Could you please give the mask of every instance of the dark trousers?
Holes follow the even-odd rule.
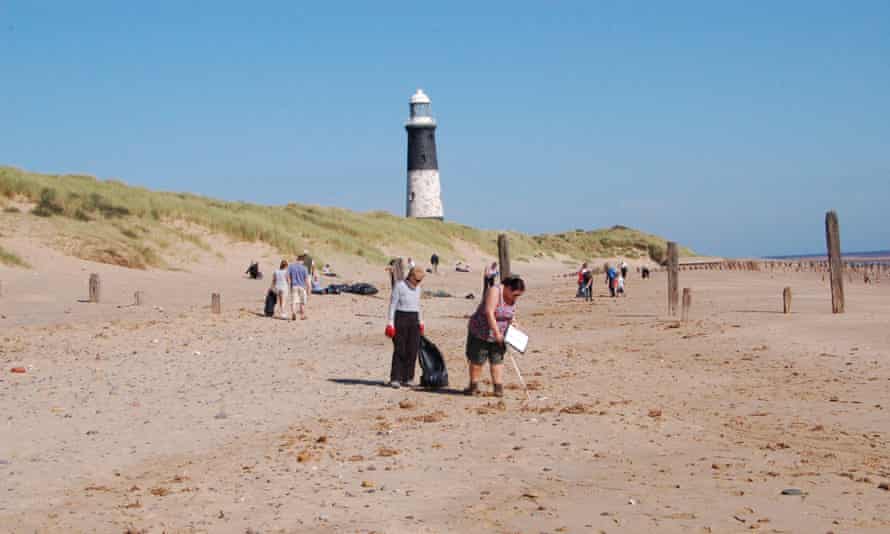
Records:
[[[408,312],[396,311],[394,323],[396,334],[393,340],[394,347],[391,367],[390,380],[401,382],[413,381],[420,344],[420,333],[418,316],[417,312]]]

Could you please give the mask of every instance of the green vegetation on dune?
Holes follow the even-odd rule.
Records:
[[[293,203],[286,206],[264,206],[240,202],[229,202],[187,193],[157,192],[111,180],[98,180],[90,176],[37,174],[9,167],[0,167],[0,195],[27,200],[35,205],[30,214],[55,221],[61,236],[79,243],[66,251],[83,258],[135,267],[164,266],[162,252],[174,241],[186,241],[201,248],[209,249],[199,237],[179,227],[186,223],[242,241],[266,243],[287,256],[308,247],[319,253],[340,253],[360,256],[373,263],[382,263],[387,259],[384,251],[403,250],[407,253],[424,254],[435,251],[444,256],[454,252],[455,243],[461,241],[492,254],[496,252],[496,231],[481,230],[454,223],[428,220],[407,219],[383,212],[360,213],[339,208],[312,206]],[[632,229],[617,227],[607,230],[534,236],[509,231],[512,255],[518,259],[562,254],[574,258],[621,255],[633,258],[663,254],[664,240]]]
[[[666,240],[660,237],[623,226],[618,225],[611,228],[588,231],[580,230],[556,234],[551,234],[535,237],[536,241],[542,249],[564,254],[574,258],[594,256],[599,257],[623,257],[631,259],[649,258],[658,263],[663,262],[666,258]],[[687,247],[680,247],[679,252],[681,256],[691,256],[695,254]]]
[[[18,267],[22,267],[27,268],[31,266],[22,259],[13,253],[6,250],[0,247],[0,264],[9,266]]]

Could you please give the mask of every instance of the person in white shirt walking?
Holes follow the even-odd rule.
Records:
[[[281,260],[279,269],[273,272],[272,290],[276,293],[279,315],[286,320],[287,316],[284,306],[285,298],[287,297],[289,289],[289,280],[287,271],[288,263],[286,260]]]
[[[393,287],[388,313],[388,319],[385,334],[393,340],[393,350],[389,384],[394,388],[399,388],[413,381],[421,337],[424,332],[424,326],[420,302],[421,292],[420,286],[425,274],[421,269],[412,268],[404,281],[397,281]]]

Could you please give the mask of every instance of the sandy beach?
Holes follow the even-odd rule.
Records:
[[[530,401],[509,368],[506,399],[458,395],[467,382],[464,349],[466,318],[479,300],[437,297],[424,300],[428,335],[446,354],[452,387],[436,392],[384,387],[392,346],[383,333],[388,282],[382,268],[363,265],[338,264],[343,279],[371,281],[383,290],[378,296],[317,296],[310,300],[310,320],[291,322],[261,317],[262,297],[268,282],[240,277],[247,260],[262,254],[268,272],[272,256],[256,248],[233,246],[225,264],[196,265],[190,272],[138,271],[88,263],[36,248],[26,254],[35,270],[0,268],[5,293],[0,300],[0,411],[0,530],[7,532],[737,532],[887,532],[890,528],[888,385],[890,378],[890,283],[847,287],[847,314],[831,315],[828,288],[817,273],[681,272],[681,287],[693,288],[692,318],[682,324],[666,315],[666,284],[663,272],[646,281],[631,275],[626,298],[610,299],[603,285],[592,304],[574,298],[574,280],[560,277],[565,265],[544,262],[516,264],[531,288],[520,304],[519,322],[532,338],[529,352],[516,358],[530,387]],[[479,290],[480,274],[444,271],[425,280],[426,289],[444,289],[460,297]],[[89,272],[102,274],[103,302],[84,304]],[[794,289],[793,314],[781,314],[781,291],[787,285]],[[210,291],[223,293],[223,314],[209,313]],[[148,305],[131,306],[134,289],[146,290]]]

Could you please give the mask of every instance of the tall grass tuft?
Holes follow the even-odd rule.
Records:
[[[0,248],[0,264],[9,266],[18,267],[29,268],[30,266],[28,263],[15,254],[1,247]]]

